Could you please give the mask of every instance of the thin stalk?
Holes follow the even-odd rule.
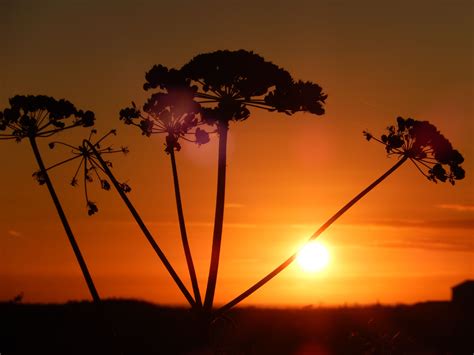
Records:
[[[384,180],[404,163],[408,158],[407,156],[403,156],[399,161],[386,172],[361,192],[350,201],[328,220],[311,236],[305,244],[306,244],[315,239],[322,233],[350,208],[369,192]],[[265,284],[282,271],[294,261],[297,256],[298,252],[296,252],[275,269],[251,287],[228,303],[221,307],[215,313],[216,316],[221,314],[227,311],[240,302],[249,296]]]
[[[180,230],[183,247],[190,276],[194,294],[194,298],[196,302],[198,307],[202,307],[202,302],[198,283],[195,269],[188,240],[183,209],[180,191],[177,167],[175,157],[174,150],[172,146],[169,152],[172,168],[174,184],[175,196]]]
[[[96,304],[100,304],[101,300],[88,269],[79,247],[74,236],[71,228],[66,217],[48,174],[46,170],[37,145],[35,137],[29,137],[30,143],[41,173],[43,176],[63,226],[70,243],[80,267],[88,287],[93,300]]]
[[[122,189],[120,185],[101,156],[99,152],[95,149],[94,145],[87,140],[83,140],[83,144],[89,148],[96,157],[98,161],[109,178],[122,199],[126,205],[142,231],[144,235],[158,256],[184,296],[192,307],[196,307],[195,301],[164,254],[145,225],[143,221],[134,207]]]
[[[204,309],[209,312],[211,311],[213,303],[216,285],[218,270],[221,245],[222,234],[224,215],[225,189],[226,177],[226,156],[228,127],[228,122],[224,121],[225,122],[219,122],[217,128],[219,136],[218,169],[216,203],[214,226],[211,260],[207,286],[204,305]]]

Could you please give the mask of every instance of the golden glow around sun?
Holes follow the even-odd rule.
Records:
[[[302,269],[307,272],[314,272],[319,271],[325,268],[329,264],[330,256],[328,250],[323,244],[317,241],[312,241],[304,246],[299,252],[297,256],[297,262]]]

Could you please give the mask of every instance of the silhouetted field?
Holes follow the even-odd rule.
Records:
[[[65,304],[36,304],[0,303],[0,355],[17,354],[183,354],[390,354],[472,354],[474,350],[474,339],[472,310],[460,309],[448,302],[432,302],[409,306],[381,306],[325,308],[277,309],[246,308],[233,310],[225,317],[215,322],[208,345],[196,331],[196,323],[190,311],[185,309],[164,307],[144,302],[128,300],[107,300],[102,310],[88,302],[72,302]]]

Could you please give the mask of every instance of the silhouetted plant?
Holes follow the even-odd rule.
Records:
[[[406,156],[427,179],[436,183],[439,181],[444,182],[449,181],[453,186],[456,180],[464,179],[465,173],[463,168],[459,166],[464,160],[462,156],[457,150],[453,149],[451,143],[437,130],[435,126],[426,121],[418,121],[411,118],[405,119],[397,117],[397,127],[391,126],[387,127],[388,134],[383,134],[379,140],[368,132],[363,131],[366,139],[370,141],[372,139],[384,145],[388,155]],[[443,165],[450,169],[448,173]]]
[[[460,165],[464,160],[461,154],[453,148],[450,142],[428,121],[418,121],[411,118],[405,119],[397,117],[397,126],[388,126],[388,133],[383,135],[378,139],[368,132],[363,132],[367,140],[374,140],[384,145],[389,156],[396,155],[399,159],[396,164],[351,200],[317,230],[309,239],[307,243],[315,239],[350,208],[408,160],[412,161],[420,172],[431,181],[435,182],[439,181],[444,182],[449,181],[453,186],[456,180],[462,180],[466,174]],[[282,271],[294,261],[298,253],[296,252],[275,269],[247,290],[216,311],[216,316],[228,310],[246,298],[265,284]]]
[[[126,194],[131,192],[131,187],[126,183],[122,183],[117,180],[111,171],[112,163],[108,160],[103,159],[102,155],[120,152],[127,155],[129,151],[127,147],[114,148],[111,146],[102,146],[104,141],[108,136],[117,134],[115,130],[110,131],[99,139],[94,144],[91,141],[92,136],[97,133],[96,130],[92,130],[88,139],[84,139],[81,145],[77,147],[63,142],[56,141],[49,144],[51,150],[57,145],[65,146],[72,149],[73,157],[66,159],[47,168],[46,171],[70,162],[79,160],[79,163],[71,182],[72,187],[78,184],[78,175],[82,167],[83,173],[84,192],[89,217],[98,212],[97,204],[88,198],[87,185],[95,181],[99,182],[102,189],[109,191],[112,184],[126,205],[147,239],[161,260],[179,288],[192,307],[196,307],[194,300],[158,245],[145,225]],[[42,181],[41,174],[37,173],[35,175],[38,181]]]
[[[112,183],[134,218],[148,241],[164,265],[170,275],[193,309],[196,307],[196,303],[192,296],[172,266],[146,226],[138,213],[124,191],[122,184],[118,182],[112,173],[107,162],[103,160],[100,153],[96,149],[93,144],[86,140],[84,140],[83,145],[89,148],[97,159],[97,160]]]
[[[0,133],[0,140],[14,140],[19,143],[24,139],[28,139],[41,172],[34,174],[40,184],[46,184],[77,260],[79,264],[85,280],[94,301],[99,302],[100,298],[81,252],[69,224],[45,167],[37,143],[37,138],[49,137],[59,132],[76,127],[89,127],[94,125],[95,117],[92,111],[77,110],[71,102],[63,99],[57,100],[51,97],[40,95],[36,96],[30,95],[26,96],[18,95],[9,99],[10,107],[4,109],[0,114]]]
[[[166,134],[165,141],[165,152],[170,156],[179,224],[182,243],[185,256],[194,294],[194,298],[198,307],[202,307],[202,302],[197,279],[196,273],[188,240],[179,183],[178,173],[175,155],[175,151],[179,151],[181,147],[179,140],[182,139],[195,142],[199,144],[204,144],[209,141],[209,137],[208,133],[196,126],[203,123],[198,121],[197,115],[200,110],[200,105],[193,101],[193,92],[184,88],[180,90],[174,90],[163,84],[166,93],[156,93],[150,97],[143,107],[143,112],[137,109],[133,102],[131,107],[120,110],[120,118],[125,124],[139,127],[144,135],[149,137],[153,134]],[[194,140],[186,137],[190,135],[194,135]]]
[[[107,191],[111,188],[110,184],[105,175],[104,169],[102,168],[93,152],[89,147],[82,145],[76,146],[60,141],[54,141],[49,143],[49,147],[53,149],[58,145],[64,146],[70,148],[73,157],[66,159],[49,167],[44,170],[49,171],[64,164],[78,160],[80,161],[70,182],[70,186],[77,186],[79,179],[78,177],[81,173],[84,189],[84,193],[88,215],[90,216],[98,212],[97,204],[89,199],[88,188],[88,184],[94,182],[95,178],[99,182],[102,189]],[[127,147],[113,148],[112,146],[102,147],[102,142],[110,135],[116,135],[116,130],[112,130],[97,140],[93,145],[99,154],[103,154],[120,153],[127,154],[129,151]],[[131,192],[131,187],[126,183],[120,183],[121,189],[126,193]],[[40,184],[43,182],[40,171],[34,174]],[[98,132],[94,129],[90,133],[88,140],[90,143],[92,136]],[[107,166],[112,167],[112,163],[106,159]]]
[[[242,121],[250,116],[250,107],[273,111],[283,112],[289,115],[303,110],[321,116],[324,112],[323,105],[327,97],[319,85],[310,82],[294,81],[288,72],[254,53],[243,50],[233,51],[226,50],[198,55],[180,69],[169,69],[161,65],[155,66],[146,74],[145,90],[156,89],[166,92],[186,90],[202,107],[201,111],[202,121],[215,126],[219,137],[218,169],[216,205],[212,249],[210,268],[204,304],[204,308],[209,312],[212,308],[217,278],[224,214],[227,138],[230,121]]]

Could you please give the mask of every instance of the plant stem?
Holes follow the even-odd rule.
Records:
[[[216,285],[219,262],[222,234],[224,215],[225,189],[226,177],[226,160],[227,138],[229,126],[228,121],[222,121],[218,123],[217,128],[219,136],[218,168],[217,185],[216,203],[214,227],[212,249],[211,260],[207,286],[204,305],[204,309],[209,312],[212,310],[213,303]]]
[[[39,167],[49,191],[65,231],[80,267],[88,287],[93,300],[96,304],[100,304],[101,300],[98,293],[81,252],[61,205],[45,167],[38,148],[35,137],[29,137],[29,139],[31,146]]]
[[[192,296],[189,292],[168,260],[163,252],[154,239],[136,210],[122,189],[120,185],[101,156],[92,143],[87,140],[83,140],[83,145],[91,149],[93,153],[96,157],[122,199],[126,205],[142,231],[144,235],[158,256],[173,279],[191,306],[195,308],[196,304]]]
[[[197,279],[196,273],[188,240],[183,209],[180,191],[177,167],[175,157],[174,150],[172,146],[169,152],[172,168],[176,203],[180,230],[183,247],[190,276],[194,294],[194,298],[198,307],[202,307],[202,302]]]
[[[386,172],[361,192],[350,201],[328,220],[311,236],[305,244],[306,244],[315,239],[322,233],[350,208],[369,192],[384,180],[405,162],[408,158],[407,156],[403,156],[399,161]],[[294,261],[299,251],[298,251],[292,255],[285,261],[275,269],[251,287],[228,303],[223,306],[216,311],[215,315],[222,314],[249,296],[265,284],[282,271]],[[304,244],[300,249],[304,247]]]

